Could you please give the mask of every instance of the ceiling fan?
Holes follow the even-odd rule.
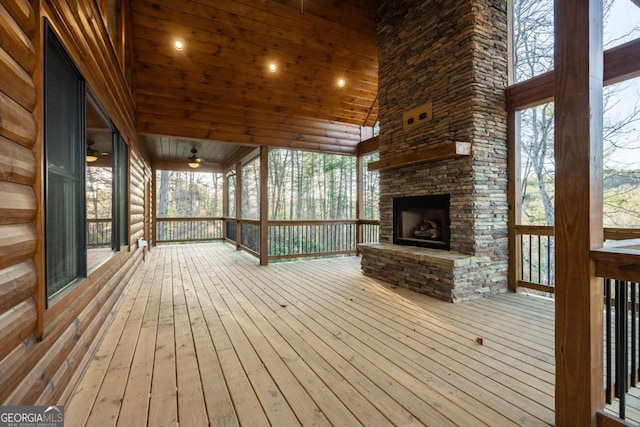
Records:
[[[188,166],[194,169],[196,169],[200,167],[202,160],[201,158],[197,156],[197,149],[192,147],[191,151],[192,155],[188,158]]]

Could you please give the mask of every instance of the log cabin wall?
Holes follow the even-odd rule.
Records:
[[[130,148],[130,178],[129,235],[131,244],[141,236],[144,228],[143,176],[150,163],[137,143],[133,97],[108,36],[107,29],[95,2],[68,2],[61,0],[0,0],[0,343],[0,404],[64,404],[95,343],[112,316],[125,286],[142,259],[142,251],[132,244],[116,254],[48,309],[45,309],[43,187],[44,162],[43,157],[43,22],[47,19],[93,91]]]

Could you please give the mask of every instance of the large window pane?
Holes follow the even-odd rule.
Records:
[[[604,31],[603,40],[605,49],[611,48],[640,37],[640,8],[635,5],[632,0],[604,0],[603,6],[604,10]]]
[[[547,72],[553,68],[554,43],[554,15],[553,0],[513,0],[513,27],[514,59],[514,77],[516,82],[523,81]]]
[[[86,190],[87,256],[87,271],[91,272],[113,255],[114,242],[113,235],[114,229],[113,225],[114,221],[113,203],[114,199],[113,186],[114,133],[107,121],[100,112],[94,101],[88,101],[87,106],[87,121]]]
[[[226,175],[227,183],[227,201],[228,199],[227,213],[226,213],[229,217],[234,218],[236,217],[236,176],[235,171],[231,171]]]
[[[356,181],[356,158],[352,156],[329,154],[283,149],[274,149],[269,151],[269,218],[276,220],[318,220],[355,219]]]
[[[379,220],[379,195],[379,171],[369,171],[367,167],[369,163],[379,160],[379,152],[375,152],[363,156],[363,166],[364,170],[363,177],[363,200],[362,219],[368,219]]]
[[[553,225],[554,213],[554,187],[555,183],[554,144],[554,115],[553,102],[521,111],[518,115],[520,132],[519,136],[521,164],[520,170],[522,203],[521,222],[526,225]]]
[[[605,87],[603,96],[604,112],[603,124],[604,132],[604,194],[603,221],[605,227],[627,227],[640,228],[640,169],[640,77]]]
[[[50,304],[52,298],[76,279],[86,275],[86,266],[84,257],[85,245],[84,210],[84,87],[83,80],[59,42],[47,25],[46,30],[45,71],[45,128],[46,184],[45,229],[47,298]]]
[[[241,214],[242,218],[251,219],[260,219],[260,161],[259,157],[243,165],[242,170],[242,209]]]
[[[118,135],[115,146],[116,150],[114,169],[115,169],[115,184],[116,190],[114,196],[114,200],[116,216],[116,220],[114,237],[116,250],[120,249],[128,244],[128,217],[129,211],[128,207],[129,203],[129,186],[128,173],[129,169],[128,162],[128,147],[122,137]]]

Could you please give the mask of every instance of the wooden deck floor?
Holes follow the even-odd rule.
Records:
[[[332,425],[533,426],[552,425],[554,418],[554,395],[553,304],[537,297],[510,294],[468,303],[450,304],[399,288],[395,289],[362,275],[356,257],[257,266],[256,259],[223,244],[154,247],[125,295],[121,307],[67,405],[66,426],[149,425],[176,425],[187,426],[230,425],[257,426]]]

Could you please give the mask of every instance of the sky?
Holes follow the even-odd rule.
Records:
[[[604,43],[606,49],[640,37],[640,7],[634,5],[631,0],[614,0],[610,15],[604,27]],[[606,107],[604,120],[605,124],[618,122],[633,114],[634,110],[640,111],[640,76],[625,82],[609,86],[604,90],[612,92]],[[612,155],[605,157],[605,166],[628,169],[640,169],[640,112],[637,117],[638,122],[630,123],[621,130],[615,139],[616,145],[621,147],[614,150]]]

